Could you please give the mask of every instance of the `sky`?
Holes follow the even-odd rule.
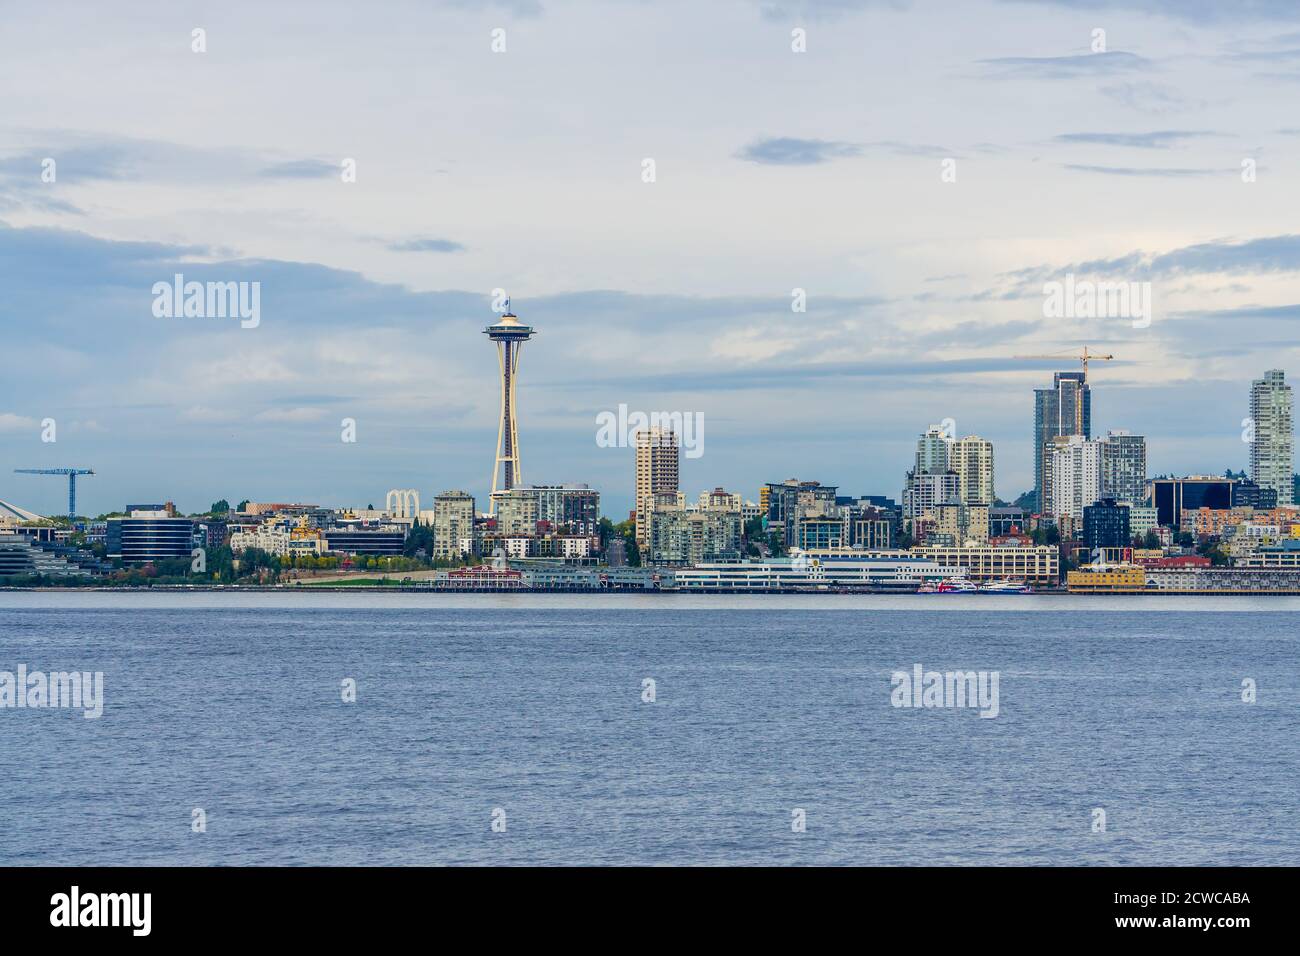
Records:
[[[522,350],[518,395],[523,480],[530,483],[588,482],[616,520],[633,504],[633,449],[599,445],[597,416],[620,407],[703,416],[703,453],[681,463],[687,498],[719,485],[756,500],[760,484],[794,477],[897,498],[919,434],[942,419],[994,442],[997,494],[1009,501],[1032,486],[1032,397],[1082,344],[1116,358],[1091,364],[1094,433],[1119,428],[1147,436],[1150,473],[1215,473],[1249,465],[1242,433],[1250,382],[1272,367],[1298,373],[1295,327],[1300,317],[1300,13],[1293,1],[852,0],[571,1],[123,3],[0,4],[0,165],[0,498],[45,514],[65,510],[64,479],[12,474],[13,468],[93,467],[77,486],[84,515],[165,499],[194,512],[221,498],[380,507],[388,489],[467,490],[486,506],[497,438],[497,356],[484,334],[499,289],[537,334]],[[1151,283],[1151,318],[1047,316],[1045,284],[1064,280]],[[155,282],[259,282],[260,320],[155,315]]]

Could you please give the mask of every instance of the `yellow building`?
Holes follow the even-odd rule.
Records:
[[[1146,591],[1146,572],[1142,567],[1130,565],[1104,565],[1067,572],[1067,588],[1070,593],[1139,593]]]

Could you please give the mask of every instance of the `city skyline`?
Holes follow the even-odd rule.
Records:
[[[1092,370],[1094,435],[1121,428],[1147,436],[1151,474],[1250,470],[1243,389],[1267,369],[1296,367],[1290,324],[1300,317],[1300,241],[1288,219],[1300,136],[1288,119],[1297,42],[1265,6],[1199,23],[1172,5],[1109,4],[1102,14],[1029,1],[973,4],[940,20],[909,4],[835,3],[680,5],[557,3],[410,6],[402,37],[377,23],[350,31],[351,6],[305,31],[292,14],[241,3],[205,13],[206,52],[193,52],[187,12],[140,23],[105,19],[88,38],[38,10],[17,8],[0,47],[0,73],[15,84],[44,70],[36,50],[61,49],[65,68],[43,80],[43,100],[0,103],[0,326],[11,358],[0,388],[0,497],[47,514],[63,513],[57,481],[12,475],[13,468],[94,467],[81,511],[108,512],[131,500],[172,499],[189,512],[230,496],[368,504],[392,487],[466,491],[487,502],[482,444],[500,415],[479,330],[499,289],[547,334],[530,344],[519,419],[531,482],[585,482],[601,489],[610,515],[632,510],[632,452],[596,444],[594,417],[620,406],[697,411],[709,421],[709,452],[682,464],[686,487],[751,489],[791,469],[855,490],[895,495],[917,431],[946,417],[998,448],[997,493],[1007,501],[1034,486],[1032,441],[1020,399],[1072,364],[1013,358],[1091,345],[1117,358]],[[150,289],[180,273],[194,281],[261,283],[258,323],[154,315]],[[1136,318],[1045,317],[1044,285],[1078,277],[1152,284],[1154,314]],[[344,54],[391,77],[395,99],[376,99],[374,73],[284,84],[280,61],[325,62]],[[728,64],[755,66],[743,92],[716,81]],[[424,95],[455,78],[455,105]],[[356,420],[356,443],[337,440],[343,418]],[[39,441],[45,418],[58,422],[57,444]],[[100,49],[128,50],[107,70]],[[806,31],[806,51],[792,50],[792,29]],[[677,52],[668,70],[658,54],[665,42]],[[157,86],[159,64],[176,82]]]
[[[906,473],[899,499],[905,513],[909,513],[908,490],[913,474],[930,475],[936,478],[953,471],[953,498],[975,500],[990,505],[999,499],[1011,504],[1022,496],[1035,497],[1041,478],[1028,488],[1013,494],[1002,494],[994,483],[995,443],[977,434],[944,436],[944,427],[955,429],[955,421],[947,418],[944,426],[931,425],[912,438],[913,466],[903,466]],[[1272,479],[1265,487],[1277,487],[1280,502],[1291,503],[1289,482],[1283,490],[1275,475],[1294,470],[1291,389],[1285,378],[1285,370],[1271,369],[1252,382],[1246,396],[1249,415],[1242,419],[1240,440],[1245,444],[1248,466],[1245,470],[1254,480],[1262,467]],[[522,483],[516,411],[516,372],[520,346],[536,332],[532,327],[524,325],[511,311],[507,298],[500,317],[483,330],[497,345],[499,352],[499,394],[498,433],[491,491],[485,496],[471,490],[471,497],[484,502],[483,514],[494,512],[494,495],[514,488],[558,483],[547,481]],[[1091,380],[1085,380],[1080,372],[1053,372],[1053,387],[1033,389],[1034,432],[1036,436],[1044,433],[1042,424],[1045,407],[1055,415],[1069,411],[1076,424],[1056,427],[1057,443],[1068,435],[1090,439],[1085,443],[1105,446],[1109,441],[1125,440],[1134,433],[1129,428],[1108,428],[1103,436],[1094,435],[1091,423]],[[601,494],[606,516],[617,521],[639,512],[637,502],[642,494],[643,468],[642,455],[650,452],[641,439],[659,435],[658,425],[643,432],[638,430],[626,451],[631,451],[633,473],[628,483],[636,490],[627,496],[630,503],[625,513],[622,508],[609,509],[608,501],[617,501],[626,489],[620,484],[606,490],[590,482],[582,482]],[[732,485],[704,483],[699,486],[705,494],[711,489],[728,489],[747,501],[751,489],[779,479],[773,475]],[[680,477],[682,438],[666,431],[672,448],[672,474],[677,492],[696,487]],[[1260,423],[1261,440],[1253,440],[1256,424],[1255,415],[1261,412],[1261,395],[1273,396],[1267,419]],[[1074,386],[1082,384],[1081,400],[1071,399],[1072,404],[1054,398],[1063,384]],[[15,473],[66,475],[75,469],[53,467],[42,469],[15,469]],[[367,503],[363,506],[359,500],[328,502],[333,507],[373,507],[374,495],[364,496]],[[429,500],[445,494],[460,494],[458,489],[448,486],[443,488],[428,487]],[[1218,475],[1217,470],[1211,468],[1184,472],[1186,476]],[[941,462],[924,463],[923,459],[936,453],[931,446],[942,447]],[[889,488],[873,488],[854,493],[891,496]],[[313,496],[295,493],[278,495],[279,499],[313,500]],[[1168,473],[1148,466],[1145,470],[1147,480]],[[1036,438],[1031,469],[1040,461],[1039,443]],[[972,483],[986,493],[990,488],[993,495],[967,493]],[[949,495],[937,487],[928,498],[943,499]],[[1143,445],[1143,462],[1146,458],[1148,436],[1135,436]],[[1051,472],[1052,445],[1047,445],[1047,473]],[[203,513],[202,505],[191,508],[181,507],[182,512]],[[183,496],[171,493],[155,497],[172,501]],[[1030,510],[1051,513],[1053,507],[1041,505]],[[1291,464],[1280,470],[1273,459],[1283,459]],[[15,496],[1,500],[24,507]],[[121,510],[121,506],[106,508],[98,513],[111,513]],[[974,453],[978,456],[969,464],[965,464],[965,457]],[[278,497],[271,495],[247,500],[272,500]],[[233,504],[242,497],[225,496]],[[829,485],[842,485],[840,480],[824,482]],[[135,494],[134,498],[143,499],[151,496]],[[351,427],[344,419],[344,433]],[[384,494],[390,498],[395,493],[391,489]],[[505,362],[510,355],[510,372]],[[929,509],[921,506],[918,513]]]

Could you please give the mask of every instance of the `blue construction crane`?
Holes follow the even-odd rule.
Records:
[[[69,484],[68,515],[70,521],[75,520],[76,512],[76,479],[78,475],[95,475],[94,471],[90,469],[62,468],[52,469],[15,469],[15,473],[51,475],[63,475],[68,477]]]

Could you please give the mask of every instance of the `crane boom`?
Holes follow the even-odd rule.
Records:
[[[67,476],[69,483],[69,505],[68,515],[70,522],[75,520],[76,512],[75,498],[76,488],[76,479],[78,475],[95,475],[94,469],[64,468],[51,468],[49,469],[14,469],[15,473],[27,474],[56,475]]]
[[[1069,350],[1051,354],[1021,355],[1012,356],[1016,359],[1047,360],[1069,357],[1074,357],[1081,362],[1085,384],[1087,380],[1088,366],[1090,361],[1107,361],[1116,359],[1113,354],[1094,353],[1089,351],[1089,347],[1085,345],[1078,351]]]
[[[1050,360],[1066,357],[1073,357],[1081,361],[1083,376],[1083,384],[1086,385],[1088,380],[1088,368],[1090,360],[1107,361],[1116,359],[1114,355],[1089,352],[1089,346],[1085,345],[1078,351],[1066,351],[1054,354],[1040,355],[1017,355],[1012,358],[1019,359]],[[1083,434],[1082,411],[1082,401],[1075,401],[1075,434]]]

